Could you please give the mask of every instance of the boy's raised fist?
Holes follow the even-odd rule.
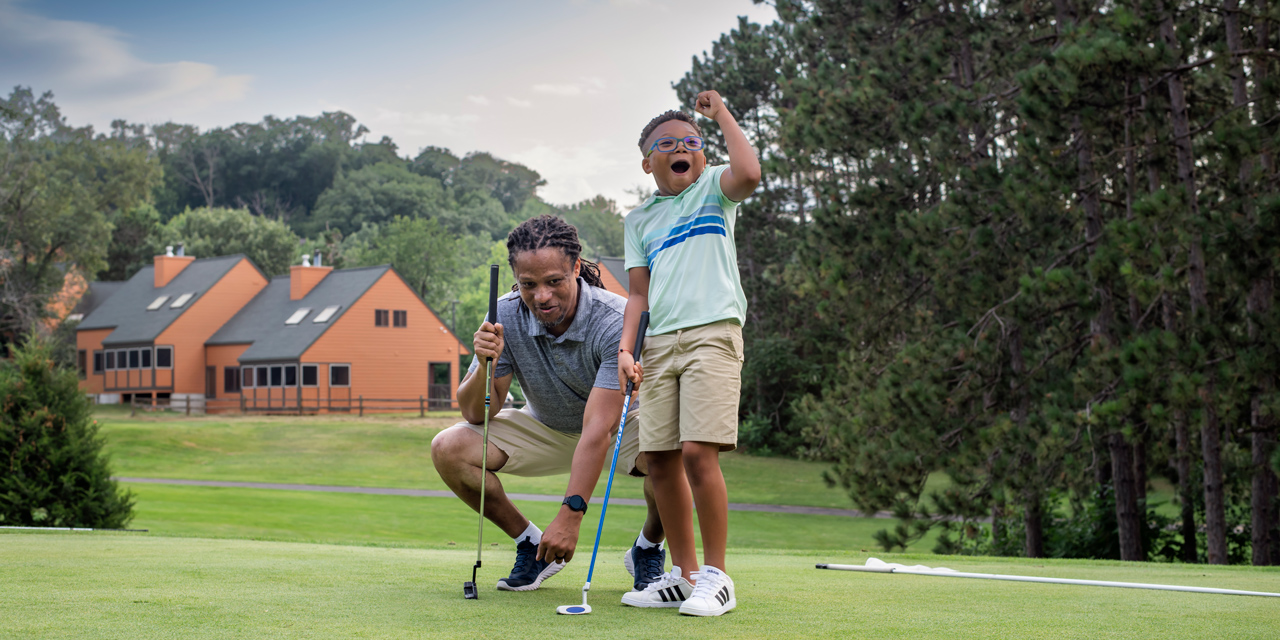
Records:
[[[699,93],[695,100],[695,111],[707,118],[714,120],[718,114],[725,110],[725,106],[718,91],[710,90]]]

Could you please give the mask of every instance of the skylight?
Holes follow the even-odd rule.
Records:
[[[341,307],[336,305],[334,306],[328,306],[314,318],[313,323],[323,323],[328,321]]]
[[[298,324],[308,315],[311,310],[310,308],[301,308],[294,312],[286,321],[285,325],[294,325]]]
[[[170,308],[181,308],[196,294],[192,293],[184,293],[177,297],[170,306]]]
[[[149,311],[157,310],[162,306],[169,300],[169,296],[158,296],[146,309]]]

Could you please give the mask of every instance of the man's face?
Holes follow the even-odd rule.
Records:
[[[682,139],[686,137],[699,135],[691,124],[678,120],[670,120],[659,125],[645,141],[644,153],[648,154],[642,162],[642,167],[646,173],[653,175],[660,194],[665,196],[678,195],[695,182],[705,168],[706,159],[702,150],[691,152],[685,148],[683,144],[679,144],[674,151],[667,153],[657,151],[649,152],[650,148],[657,139],[667,137]]]
[[[577,279],[580,269],[580,261],[570,261],[562,249],[553,247],[545,247],[536,251],[524,251],[515,255],[514,272],[517,279],[520,295],[526,307],[530,309],[536,319],[554,335],[561,335],[567,330],[576,314],[578,291]]]

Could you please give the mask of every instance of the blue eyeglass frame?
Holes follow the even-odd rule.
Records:
[[[646,156],[647,157],[651,155],[656,151],[663,153],[667,153],[674,152],[682,144],[684,144],[686,151],[695,151],[703,149],[705,145],[704,139],[699,136],[687,136],[682,138],[669,137],[665,137],[655,140]],[[662,151],[658,149],[658,145],[664,140],[675,140],[676,144],[668,151]],[[697,149],[690,149],[688,142],[690,140],[698,140],[698,145]]]

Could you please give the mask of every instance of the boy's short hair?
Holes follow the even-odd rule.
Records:
[[[652,119],[642,131],[638,144],[642,153],[646,151],[644,147],[645,142],[657,127],[668,121],[675,120],[679,120],[687,123],[692,126],[699,136],[703,135],[700,128],[692,116],[682,111],[674,110],[669,110]]]

